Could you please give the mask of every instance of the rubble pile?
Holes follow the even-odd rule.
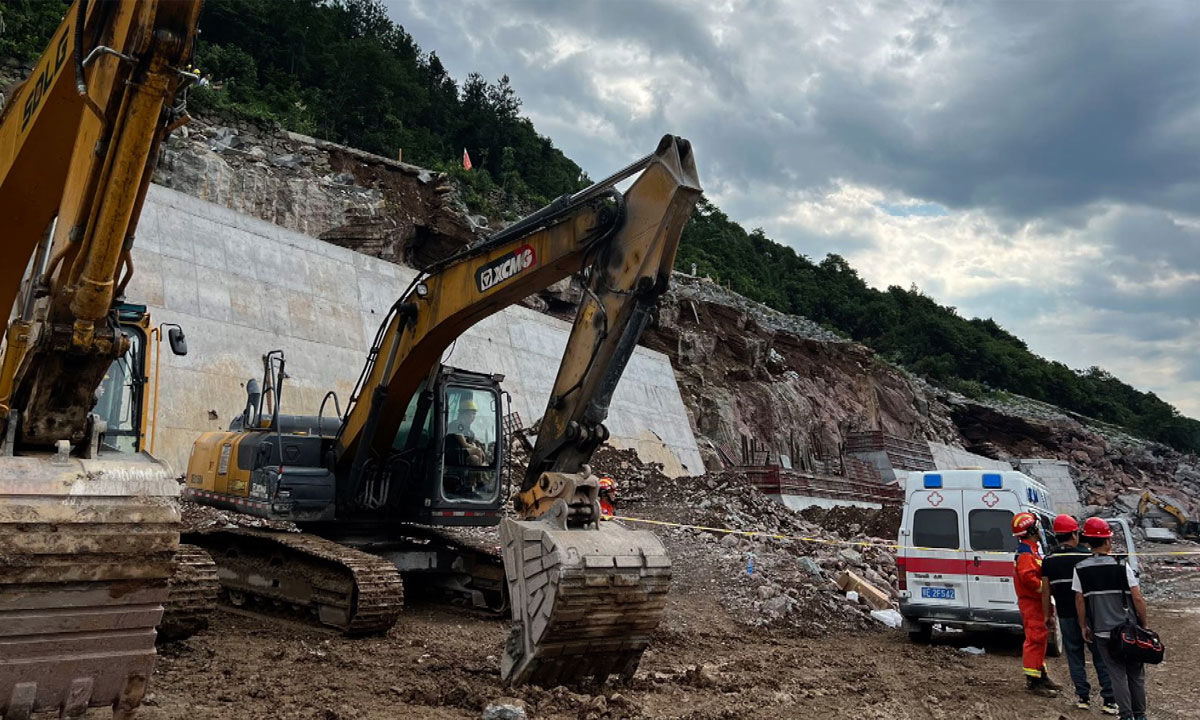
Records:
[[[736,471],[693,477],[668,478],[659,464],[642,462],[634,450],[602,445],[592,457],[592,473],[611,476],[618,482],[617,516],[658,521],[667,525],[619,520],[632,529],[650,529],[662,538],[674,562],[673,586],[678,593],[703,593],[718,598],[734,618],[750,626],[787,627],[812,635],[855,629],[877,629],[883,626],[870,616],[871,606],[864,601],[849,601],[836,583],[839,573],[850,569],[895,600],[897,596],[894,551],[881,545],[894,542],[900,517],[896,508],[879,511],[851,508],[797,513],[763,494]],[[514,483],[523,475],[528,454],[518,441],[511,455]],[[715,529],[746,531],[760,535],[740,535]],[[770,536],[812,538],[808,542]],[[675,525],[700,526],[709,530]]]
[[[1014,397],[1003,400],[974,401],[943,391],[945,400],[969,450],[1002,460],[1037,457],[1063,460],[1070,463],[1082,501],[1093,508],[1089,512],[1131,512],[1135,509],[1120,497],[1146,489],[1180,497],[1190,515],[1200,513],[1200,458],[1176,451],[1164,445],[1134,437],[1112,426],[1090,420],[1085,422],[1054,407],[1026,398]]]
[[[897,539],[902,518],[902,506],[892,505],[879,510],[851,507],[818,508],[814,507],[799,511],[801,517],[844,539],[851,539],[864,536],[892,540]]]
[[[835,530],[822,526],[823,514],[809,519],[766,496],[735,472],[662,480],[647,489],[645,501],[618,500],[618,514],[704,528],[642,525],[630,522],[631,527],[652,528],[664,539],[675,565],[673,584],[683,593],[701,592],[717,597],[734,618],[750,626],[786,627],[812,636],[847,630],[880,628],[865,600],[849,600],[836,583],[839,574],[847,570],[855,572],[892,599],[898,598],[894,552],[882,544],[894,542],[895,535],[873,539],[863,529],[889,526],[889,519],[876,519],[870,510],[853,509],[852,513],[829,513],[841,523]],[[752,534],[726,533],[720,529],[737,530]],[[858,518],[856,523],[844,521],[849,517]]]
[[[298,532],[297,527],[292,522],[270,520],[232,511],[199,504],[183,499],[180,503],[183,532],[195,532],[209,530],[235,528],[266,529],[290,532]]]
[[[620,502],[638,502],[664,491],[677,491],[680,485],[666,475],[660,463],[643,463],[634,449],[620,449],[606,444],[597,449],[591,460],[592,473],[613,478],[617,483]]]

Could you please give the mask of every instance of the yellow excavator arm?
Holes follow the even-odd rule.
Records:
[[[111,362],[128,346],[113,318],[113,305],[133,272],[130,250],[137,221],[163,138],[187,118],[174,105],[177,92],[193,76],[182,69],[191,53],[201,2],[190,0],[75,0],[29,79],[14,92],[0,116],[0,215],[7,225],[0,249],[0,319],[6,332],[0,367],[0,424],[8,424],[15,410],[21,411],[19,441],[25,446],[46,447],[65,439],[76,445],[85,438],[95,390]]]
[[[338,488],[346,502],[357,493],[356,478],[367,464],[387,457],[409,400],[447,348],[462,333],[477,322],[570,275],[583,270],[588,282],[542,425],[532,467],[522,486],[530,489],[543,471],[576,472],[605,438],[603,424],[611,395],[657,298],[666,288],[682,230],[700,193],[689,142],[666,135],[654,152],[577,194],[565,196],[539,212],[422,272],[393,306],[380,327],[334,447],[337,463],[352,479]],[[625,193],[616,192],[615,185],[635,175],[639,176]]]
[[[1181,509],[1170,503],[1160,498],[1149,491],[1144,491],[1140,499],[1137,511],[1137,515],[1139,519],[1144,517],[1150,505],[1154,505],[1174,518],[1182,529],[1188,526],[1189,521],[1185,513]]]
[[[143,454],[100,453],[98,440],[104,425],[93,412],[97,389],[113,362],[131,343],[122,332],[118,299],[132,274],[131,243],[162,139],[187,117],[176,103],[177,91],[193,76],[183,70],[192,48],[201,2],[190,0],[75,0],[28,80],[9,97],[0,118],[0,324],[5,332],[0,354],[0,635],[0,717],[25,718],[47,710],[65,717],[82,716],[89,705],[112,707],[115,718],[132,718],[155,663],[155,634],[174,567],[179,535],[178,487],[166,466]]]

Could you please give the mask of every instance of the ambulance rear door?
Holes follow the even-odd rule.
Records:
[[[1013,516],[1022,509],[1020,488],[1005,488],[1001,473],[982,473],[980,488],[963,491],[965,515],[964,520],[968,552],[964,553],[969,600],[972,607],[986,616],[993,611],[1019,611],[1014,586],[1014,558],[1018,542],[1011,531]]]
[[[906,552],[905,567],[912,603],[932,608],[949,610],[968,607],[968,593],[962,553],[963,547],[962,491],[929,486],[941,481],[935,474],[925,474],[925,486],[909,492],[907,534],[902,540],[910,547]]]

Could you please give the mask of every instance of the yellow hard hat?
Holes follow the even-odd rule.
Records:
[[[459,407],[459,412],[466,411],[478,411],[478,408],[473,399],[468,398],[461,401]]]

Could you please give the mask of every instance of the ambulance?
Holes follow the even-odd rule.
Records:
[[[997,630],[1022,634],[1022,622],[1013,583],[1015,553],[1019,542],[1010,532],[1013,515],[1026,510],[1039,518],[1044,552],[1053,541],[1051,526],[1055,513],[1046,484],[1017,471],[962,469],[909,473],[897,552],[898,580],[903,627],[916,642],[928,642],[934,626],[971,630]],[[1061,649],[1061,636],[1051,636],[1049,654],[1056,655]]]

